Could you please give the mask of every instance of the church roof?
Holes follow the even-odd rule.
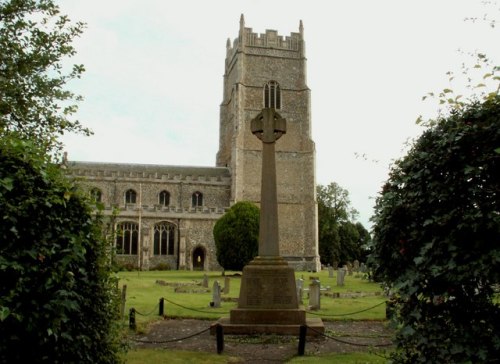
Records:
[[[67,161],[67,168],[74,170],[85,170],[117,172],[147,173],[149,174],[154,173],[168,175],[185,175],[215,177],[230,177],[230,170],[226,167],[191,166],[166,165],[150,164],[118,163],[100,162],[71,161]]]

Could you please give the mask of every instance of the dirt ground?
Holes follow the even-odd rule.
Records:
[[[367,352],[379,352],[390,348],[391,336],[392,332],[385,322],[375,321],[324,321],[326,336],[312,337],[308,336],[305,345],[305,355],[316,355],[328,353]],[[133,338],[133,346],[140,348],[156,348],[217,353],[217,345],[215,336],[210,335],[209,327],[216,321],[187,319],[168,319],[150,324],[147,334],[137,335]],[[238,358],[237,363],[282,363],[298,355],[298,336],[258,335],[254,336],[224,335],[224,353]]]

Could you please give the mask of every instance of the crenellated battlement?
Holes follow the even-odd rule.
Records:
[[[84,177],[89,180],[96,179],[124,179],[137,180],[181,182],[189,182],[219,184],[230,184],[230,176],[229,169],[221,167],[193,167],[175,166],[128,164],[98,163],[86,162],[68,162],[67,174],[76,177]]]
[[[299,32],[293,32],[288,36],[279,35],[277,31],[268,29],[263,33],[254,33],[252,28],[244,27],[244,16],[241,14],[239,37],[232,42],[232,44],[229,38],[226,45],[226,61],[231,60],[237,51],[246,47],[255,47],[284,50],[297,52],[301,55],[304,55],[303,28],[302,21],[300,21]]]

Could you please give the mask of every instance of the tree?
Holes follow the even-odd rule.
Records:
[[[260,209],[251,202],[242,201],[235,204],[216,222],[213,231],[216,248],[216,253],[218,262],[224,269],[240,271],[247,264],[258,254],[258,242],[260,218]]]
[[[102,224],[87,201],[73,183],[69,182],[60,167],[51,163],[47,154],[34,143],[14,138],[13,134],[0,139],[0,203],[1,209],[0,229],[0,363],[26,362],[59,363],[118,363],[117,299],[114,288],[115,282],[111,279],[106,244],[101,230]]]
[[[58,7],[53,0],[0,0],[0,79],[0,138],[14,131],[18,137],[37,141],[46,151],[59,152],[62,144],[56,138],[66,132],[74,132],[90,134],[89,130],[83,127],[78,121],[71,118],[77,109],[76,103],[82,99],[64,87],[71,80],[79,77],[84,71],[83,65],[74,65],[70,70],[66,65],[65,60],[77,53],[71,43],[73,39],[81,34],[84,27],[83,23],[79,22],[72,24],[67,16],[61,15]]]
[[[407,155],[395,163],[381,194],[377,199],[374,218],[373,255],[375,274],[394,294],[393,300],[399,329],[396,340],[398,349],[391,355],[395,362],[416,363],[437,362],[441,363],[492,362],[500,358],[500,307],[494,300],[493,286],[500,284],[500,96],[489,94],[482,101],[478,100],[452,108],[448,116],[440,116],[416,141]]]
[[[333,261],[342,262],[352,261],[356,259],[360,260],[364,255],[361,248],[366,242],[366,235],[361,240],[361,231],[358,226],[359,224],[364,231],[363,234],[369,234],[364,228],[361,223],[353,223],[358,212],[351,205],[349,197],[349,192],[333,181],[327,186],[317,185],[318,214],[319,252],[323,264],[332,264]]]

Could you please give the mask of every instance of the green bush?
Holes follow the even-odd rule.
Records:
[[[78,191],[64,176],[60,168],[48,162],[48,157],[32,143],[9,136],[0,139],[0,204],[1,208],[0,239],[0,363],[26,362],[61,363],[118,363],[117,353],[119,346],[116,328],[117,303],[115,293],[107,265],[106,243],[102,237],[99,218],[93,217],[91,207]]]
[[[238,202],[229,209],[216,223],[213,230],[214,238],[216,246],[216,253],[219,264],[226,270],[232,270],[241,271],[245,265],[249,263],[258,253],[258,246],[259,226],[260,212],[259,208],[250,202]]]
[[[500,309],[494,298],[492,287],[500,281],[500,97],[496,96],[482,103],[476,102],[439,120],[422,134],[405,157],[396,162],[390,173],[390,177],[376,203],[374,222],[373,251],[372,258],[375,264],[375,277],[383,281],[394,294],[393,300],[395,317],[400,328],[397,337],[397,349],[392,356],[395,362],[428,363],[483,363],[500,359]]]

